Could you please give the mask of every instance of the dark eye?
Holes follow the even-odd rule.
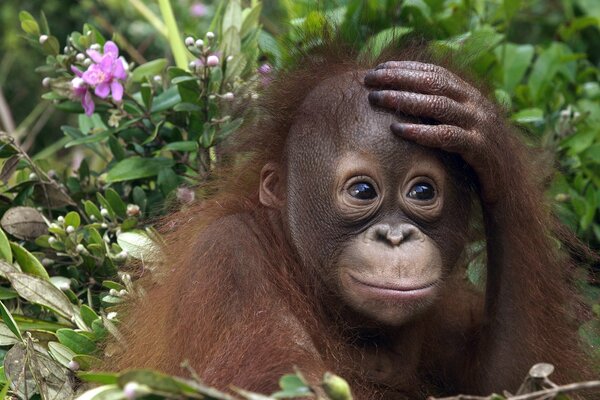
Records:
[[[407,195],[409,198],[423,201],[432,200],[436,195],[434,187],[430,184],[425,182],[419,182],[412,186]]]
[[[359,182],[354,184],[347,189],[347,192],[353,197],[360,200],[371,200],[377,197],[377,193],[373,185],[367,182]]]

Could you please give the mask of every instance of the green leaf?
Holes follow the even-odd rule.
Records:
[[[496,56],[502,64],[502,75],[503,88],[507,93],[512,93],[516,87],[521,81],[530,65],[534,55],[534,47],[528,44],[522,45],[508,43],[495,49]]]
[[[105,197],[107,201],[108,201],[112,208],[119,217],[124,218],[126,217],[126,213],[127,207],[117,192],[114,189],[110,188],[105,191]]]
[[[173,142],[169,143],[162,148],[162,150],[178,151],[187,152],[192,152],[197,151],[198,146],[197,142],[193,141],[176,141],[178,142]]]
[[[123,232],[117,236],[117,242],[121,248],[134,258],[139,259],[147,259],[149,254],[155,249],[155,244],[144,231],[138,230]]]
[[[523,124],[530,123],[538,123],[544,121],[544,114],[542,109],[536,108],[528,108],[520,111],[512,116],[511,119],[516,122]]]
[[[173,107],[180,102],[181,102],[181,98],[179,94],[177,86],[172,86],[159,95],[155,97],[153,103],[151,111],[152,113],[156,113],[160,112],[165,111]]]
[[[39,26],[37,22],[31,14],[26,11],[19,11],[19,19],[21,23],[21,28],[27,33],[36,36],[40,36],[41,32]]]
[[[81,222],[80,217],[78,213],[74,211],[70,211],[72,212],[67,213],[64,218],[64,222],[65,226],[72,226],[73,228],[77,228],[79,227]]]
[[[13,258],[12,257],[12,252],[10,246],[10,244],[6,235],[2,229],[0,229],[0,256],[1,258],[9,263],[12,263]]]
[[[168,60],[163,58],[159,58],[148,62],[139,66],[132,71],[131,77],[134,82],[142,82],[146,78],[152,79],[152,77],[156,75],[160,75],[164,70],[168,64]]]
[[[18,338],[6,324],[2,323],[0,323],[0,346],[6,346],[13,345],[13,344],[21,342],[22,340]]]
[[[90,217],[93,216],[95,217],[97,221],[102,221],[103,219],[99,209],[98,208],[95,204],[88,200],[85,200],[83,203],[86,214]]]
[[[16,243],[10,242],[11,249],[15,259],[23,272],[43,278],[47,280],[49,276],[46,270],[38,259],[28,251],[24,248]]]
[[[4,303],[0,301],[0,312],[2,319],[6,325],[7,328],[11,331],[13,335],[21,341],[23,341],[23,338],[21,334],[18,326],[12,315],[8,310],[4,304]]]
[[[84,372],[82,371],[77,373],[77,376],[82,380],[86,382],[108,385],[116,384],[118,381],[118,373],[102,372]],[[119,390],[122,392],[122,389]],[[81,398],[77,399],[80,400]]]
[[[60,343],[56,342],[48,342],[48,348],[51,355],[55,360],[67,368],[69,363],[75,355],[75,352],[66,346]]]
[[[159,173],[157,179],[157,184],[163,195],[163,196],[167,197],[172,191],[176,189],[179,184],[179,178],[177,174],[170,168],[166,169],[162,169]]]
[[[56,335],[60,343],[64,345],[70,349],[77,354],[88,354],[92,353],[96,350],[96,346],[94,342],[84,335],[75,331],[71,329],[60,329],[56,331]]]
[[[159,173],[161,169],[173,167],[174,163],[173,159],[161,158],[147,158],[133,157],[131,158],[123,159],[113,166],[106,176],[106,181],[109,183],[145,178],[155,176]]]
[[[27,274],[14,272],[7,275],[13,287],[21,297],[31,302],[45,307],[55,312],[68,320],[72,320],[75,316],[74,308],[66,295],[49,281]]]
[[[80,308],[80,313],[82,318],[86,325],[90,326],[91,328],[92,323],[99,318],[100,318],[93,309],[86,305],[82,305]]]

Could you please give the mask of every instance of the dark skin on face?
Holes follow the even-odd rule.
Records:
[[[390,113],[376,110],[368,104],[366,88],[361,83],[365,73],[351,73],[328,80],[309,94],[299,114],[298,122],[292,126],[287,147],[287,192],[276,204],[282,205],[290,241],[304,264],[313,268],[326,287],[340,297],[347,319],[356,319],[355,313],[366,320],[390,326],[398,326],[409,322],[434,304],[462,249],[461,237],[466,236],[468,214],[459,206],[466,195],[448,173],[440,153],[414,144],[395,136],[389,126],[399,120]],[[263,172],[263,183],[278,171],[276,166],[268,165]],[[263,198],[274,198],[273,193],[264,193]],[[270,191],[268,185],[262,184],[262,191]],[[323,135],[324,127],[334,135]]]
[[[266,394],[277,390],[277,380],[296,366],[314,384],[329,370],[349,379],[356,399],[412,399],[463,393],[486,395],[504,390],[516,391],[531,365],[544,360],[558,367],[553,380],[564,383],[590,377],[588,362],[580,349],[576,329],[570,322],[572,292],[567,282],[568,260],[561,254],[554,238],[562,231],[545,205],[539,167],[531,159],[531,153],[504,121],[501,113],[483,94],[461,77],[437,65],[414,61],[389,61],[372,70],[333,60],[315,64],[273,81],[266,118],[240,132],[250,155],[219,181],[215,196],[169,217],[166,226],[175,226],[166,236],[165,259],[169,259],[158,284],[146,278],[147,296],[130,306],[129,322],[122,329],[128,344],[126,353],[107,361],[106,368],[149,367],[176,374],[186,374],[180,363],[185,358],[207,384],[227,390],[231,385]],[[465,279],[461,257],[470,238],[476,200],[480,204],[487,254],[485,294],[475,291]]]

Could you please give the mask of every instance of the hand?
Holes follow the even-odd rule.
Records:
[[[505,166],[503,160],[510,160],[511,156],[503,158],[502,154],[510,154],[505,125],[496,107],[475,88],[441,66],[412,61],[391,61],[382,64],[367,73],[364,83],[373,90],[369,94],[369,100],[372,105],[390,110],[400,114],[426,118],[435,120],[438,124],[420,124],[397,122],[391,125],[392,133],[425,146],[438,148],[448,152],[457,153],[472,167],[478,176],[482,199],[486,203],[493,203],[497,201],[501,190],[505,185],[502,181],[502,172]]]

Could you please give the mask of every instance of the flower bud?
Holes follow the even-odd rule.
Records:
[[[189,47],[194,45],[194,38],[190,36],[187,36],[184,41],[185,45]]]
[[[221,97],[224,99],[228,101],[230,101],[234,100],[234,94],[231,92],[227,92]]]
[[[234,57],[230,55],[230,57],[229,55],[226,59],[227,62],[231,62],[234,58]]]
[[[55,262],[54,260],[47,258],[43,258],[41,261],[41,262],[44,267],[48,267],[54,264]],[[49,241],[50,243],[50,240]]]
[[[69,225],[70,226],[65,227],[67,228],[65,229],[68,234],[74,233],[75,232],[75,228],[74,227]]]
[[[94,215],[90,215],[90,220],[93,221],[91,222],[96,221],[96,216]]]
[[[32,172],[33,173],[30,173],[28,177],[30,181],[31,180],[37,180],[37,178],[38,178],[36,173]]]
[[[323,379],[322,386],[324,390],[328,397],[332,400],[352,400],[352,396],[349,385],[344,379],[334,374],[326,372]]]
[[[201,48],[204,44],[204,41],[201,39],[197,39],[194,44],[197,48]]]
[[[78,253],[82,253],[86,251],[85,246],[82,244],[78,244],[76,247],[76,252]]]
[[[65,46],[63,50],[63,51],[65,54],[69,52],[70,51],[70,47],[69,46]]]
[[[154,76],[153,77],[153,81],[158,84],[162,83],[162,77],[160,75],[156,75]]]
[[[134,204],[129,204],[127,205],[126,214],[129,216],[136,216],[140,214],[140,208],[138,205]]]
[[[122,297],[127,295],[128,294],[127,290],[123,289],[119,291],[119,296],[121,296]]]
[[[48,39],[48,35],[47,35],[44,34],[39,36],[39,42],[42,46]]]
[[[214,39],[215,36],[213,32],[210,31],[206,33],[206,38],[209,39],[209,40]]]
[[[84,58],[83,65],[87,67],[91,65],[92,64],[92,60],[90,58],[86,58],[85,60]]]
[[[44,77],[46,78],[43,78],[42,83],[43,87],[49,87],[52,81],[52,79],[48,77]]]
[[[140,385],[136,382],[129,382],[124,386],[123,390],[124,396],[129,400],[135,400],[137,397],[139,393]]]
[[[85,54],[81,53],[78,53],[75,58],[76,58],[76,60],[80,62],[84,61],[86,57]]]
[[[118,262],[124,262],[127,260],[128,254],[125,250],[122,251],[115,255],[115,260]]]
[[[57,218],[57,222],[62,223],[60,224],[64,223],[64,217],[62,216],[58,216]]]
[[[110,289],[109,291],[109,295],[112,296],[118,296],[118,291],[114,289]]]
[[[570,200],[570,196],[568,194],[564,193],[558,193],[555,197],[555,201],[560,202],[566,202]]]
[[[58,241],[55,237],[51,237],[48,239],[48,243],[51,245],[57,243]]]
[[[71,360],[67,365],[70,370],[75,371],[79,370],[80,366],[76,361]]]
[[[106,318],[109,320],[114,320],[116,318],[117,314],[116,312],[109,312],[108,314],[107,312]]]
[[[85,83],[83,79],[80,77],[76,77],[72,79],[71,84],[74,89],[78,89],[84,87]]]
[[[190,70],[194,70],[196,68],[197,62],[195,61],[191,61],[188,65],[188,66]]]
[[[100,212],[103,217],[108,217],[109,215],[109,213],[107,209],[103,208],[102,209],[101,207]]]
[[[102,229],[104,229],[108,228],[108,225],[106,223],[102,223],[101,226]],[[106,241],[109,242],[111,241],[107,238]]]
[[[210,67],[213,67],[219,65],[219,58],[215,55],[211,55],[207,57],[206,61],[206,65]]]
[[[90,46],[90,50],[99,51],[101,50],[101,46],[99,44],[95,43]]]

